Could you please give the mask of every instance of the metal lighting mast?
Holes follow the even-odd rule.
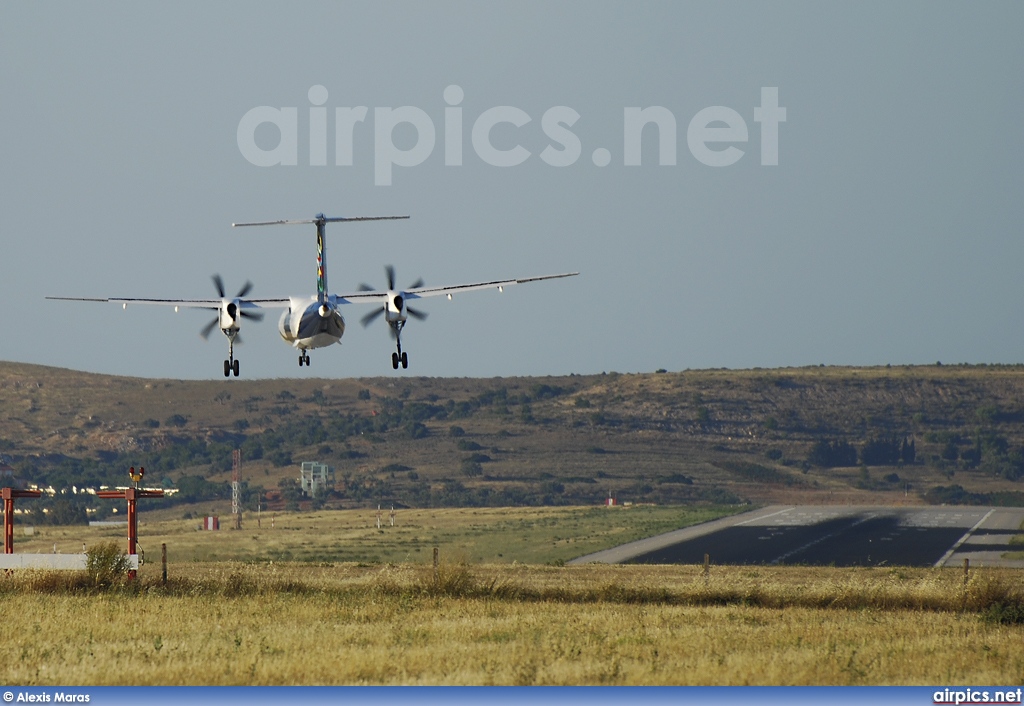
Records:
[[[240,449],[235,449],[232,454],[233,465],[232,476],[232,511],[235,529],[241,529],[240,496],[240,486],[241,454]]]

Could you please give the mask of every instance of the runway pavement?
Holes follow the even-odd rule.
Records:
[[[895,507],[875,506],[772,506],[664,534],[574,559],[568,563],[614,563],[701,564],[708,553],[713,564],[876,566],[886,565],[929,566],[961,565],[966,557],[972,566],[1024,566],[1024,560],[1004,559],[1010,538],[1023,532],[1024,508],[1004,508],[953,506]]]

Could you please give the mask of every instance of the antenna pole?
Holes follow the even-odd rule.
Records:
[[[234,529],[241,529],[241,515],[239,503],[240,497],[241,449],[235,449],[232,453],[232,510],[234,521]]]

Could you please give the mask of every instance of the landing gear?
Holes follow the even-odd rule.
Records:
[[[310,359],[308,355],[304,350],[300,354],[298,360],[300,368],[304,365],[308,367],[310,364]]]
[[[227,377],[233,375],[238,378],[240,368],[238,359],[234,359],[233,352],[234,337],[229,337],[229,358],[224,361],[224,376]]]
[[[392,324],[395,335],[397,348],[397,352],[392,354],[392,361],[393,369],[398,369],[400,362],[402,369],[407,369],[408,365],[408,360],[407,353],[402,351],[400,336],[401,331],[404,326],[405,321],[397,321]]]

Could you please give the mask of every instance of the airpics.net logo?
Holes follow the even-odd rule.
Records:
[[[372,116],[374,183],[379,186],[391,186],[395,167],[410,168],[423,164],[433,154],[438,140],[436,124],[427,112],[415,106],[374,107]],[[237,145],[243,157],[251,164],[262,167],[299,165],[299,107],[258,106],[245,113],[237,127]],[[741,113],[727,106],[710,106],[695,113],[686,127],[686,142],[690,153],[699,163],[711,167],[726,167],[737,163],[746,155],[743,147],[749,140],[748,124]],[[504,105],[486,109],[472,120],[469,140],[476,158],[486,165],[504,168],[519,166],[533,157],[533,153],[513,138],[514,146],[505,146],[511,125],[513,135],[534,119],[519,107]],[[622,165],[641,166],[644,134],[657,139],[658,165],[676,165],[677,156],[677,123],[675,115],[664,106],[624,107],[622,115]],[[584,151],[580,139],[571,129],[582,116],[572,107],[561,105],[548,108],[540,118],[540,128],[549,142],[539,153],[538,158],[551,167],[567,167],[577,163]],[[761,166],[776,166],[779,162],[779,124],[786,121],[786,108],[778,106],[778,87],[761,87],[759,105],[753,108],[753,121],[759,125]],[[452,84],[444,90],[443,145],[445,167],[458,167],[464,165],[465,119],[461,105],[466,95],[461,87]],[[328,166],[328,89],[317,84],[308,90],[308,166]],[[354,142],[371,114],[366,106],[333,108],[334,166],[351,167],[354,163]],[[594,166],[605,167],[612,163],[612,151],[600,146],[589,154]],[[257,131],[268,132],[262,126],[272,126],[278,133],[275,147],[260,146]],[[395,130],[415,131],[416,139],[409,147],[396,145]],[[491,136],[499,124],[504,139],[501,147],[495,146]],[[653,125],[655,129],[644,132],[647,125]]]

